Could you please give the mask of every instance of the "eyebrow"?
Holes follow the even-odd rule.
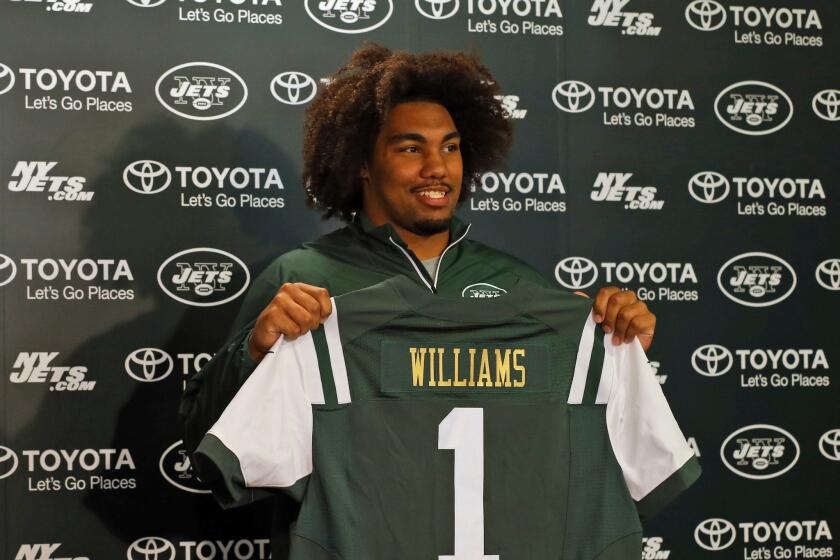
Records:
[[[405,133],[403,134],[398,134],[390,136],[387,140],[388,143],[396,143],[404,141],[426,142],[427,139],[422,135],[418,133]],[[451,131],[442,138],[444,142],[456,138],[460,138],[461,134],[457,131]]]

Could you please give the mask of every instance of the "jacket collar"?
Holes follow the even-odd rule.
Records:
[[[377,227],[363,211],[358,211],[354,215],[351,223],[367,235],[389,244],[391,239],[404,248],[409,248],[389,223]],[[457,240],[460,240],[470,228],[470,224],[466,224],[461,220],[457,216],[453,215],[450,226],[450,244]]]

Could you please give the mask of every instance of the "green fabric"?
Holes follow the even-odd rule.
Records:
[[[336,312],[352,402],[338,405],[323,328],[314,337],[326,405],[312,405],[312,472],[307,478],[302,506],[292,531],[290,560],[330,559],[431,558],[455,553],[455,451],[439,442],[443,423],[457,411],[480,411],[482,426],[459,440],[456,449],[479,462],[467,462],[468,488],[480,484],[484,553],[509,560],[553,558],[592,560],[638,559],[641,554],[641,524],[613,450],[606,424],[606,405],[567,405],[579,337],[591,309],[588,299],[514,280],[499,299],[487,300],[442,297],[424,289],[403,275],[377,285],[336,298]],[[245,493],[240,486],[249,468],[201,444],[197,457],[216,460],[228,487],[222,500]],[[430,386],[429,379],[454,381],[456,364],[466,380],[477,367],[461,357],[485,352],[489,385]],[[660,506],[697,477],[689,463],[649,495],[651,505]],[[436,360],[415,361],[418,348],[435,349]],[[270,458],[253,459],[252,466],[263,473],[274,467]],[[484,469],[482,477],[469,477],[478,464]],[[595,341],[603,361],[603,336]],[[251,397],[263,404],[262,392]],[[261,375],[282,373],[262,369]],[[511,384],[494,381],[511,378]]]
[[[199,372],[195,373],[186,383],[179,413],[183,426],[185,446],[191,453],[256,366],[247,351],[247,340],[256,317],[275,295],[282,284],[288,282],[302,282],[323,287],[335,296],[374,285],[396,275],[405,275],[420,287],[427,289],[410,262],[391,240],[407,251],[420,269],[427,283],[433,281],[390,225],[374,226],[366,216],[359,214],[353,223],[280,256],[255,278],[245,297],[232,329],[230,339]],[[488,283],[503,289],[518,277],[545,287],[552,285],[534,269],[517,258],[472,240],[468,236],[447,250],[441,261],[436,292],[447,296],[460,297],[465,288],[478,283]],[[455,217],[450,230],[450,240],[455,241],[466,233],[467,227]]]
[[[208,434],[202,441],[195,453],[196,468],[201,475],[202,482],[210,488],[221,505],[226,508],[244,505],[276,494],[271,489],[257,488],[245,488],[245,481],[238,458],[215,436]]]
[[[287,282],[302,282],[326,288],[333,297],[370,286],[397,275],[404,275],[424,290],[432,280],[416,257],[411,256],[424,275],[423,280],[418,276],[411,263],[392,241],[411,253],[390,225],[376,227],[360,213],[353,223],[280,256],[255,278],[244,299],[228,341],[203,368],[188,380],[183,394],[179,415],[183,426],[185,447],[192,452],[257,365],[247,353],[247,340],[257,316],[272,299],[281,285]],[[517,276],[546,287],[552,285],[534,269],[517,258],[472,240],[468,236],[447,250],[439,264],[437,293],[458,297],[473,284],[486,283],[502,289]],[[287,541],[285,520],[293,517],[294,504],[287,500],[277,504],[273,540],[275,560],[284,560],[279,543]],[[456,241],[466,232],[467,227],[455,218],[450,231],[450,241]]]
[[[696,457],[692,457],[678,470],[674,473],[654,490],[637,503],[639,514],[644,518],[649,518],[654,516],[667,506],[674,498],[690,486],[698,479],[701,474],[701,469],[700,464]]]

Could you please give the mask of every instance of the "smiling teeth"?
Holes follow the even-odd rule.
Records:
[[[423,191],[418,193],[420,196],[424,196],[429,198],[436,199],[442,198],[444,197],[446,193],[442,191]]]

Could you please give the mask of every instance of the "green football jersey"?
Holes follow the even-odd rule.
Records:
[[[292,535],[292,560],[447,560],[638,559],[641,554],[641,529],[638,512],[660,507],[699,476],[699,465],[678,426],[639,343],[612,346],[592,319],[590,300],[521,281],[495,299],[451,299],[432,294],[401,275],[377,285],[333,299],[333,312],[322,328],[292,341],[279,340],[199,445],[195,458],[200,474],[224,506],[240,505],[284,488],[303,501]]]

